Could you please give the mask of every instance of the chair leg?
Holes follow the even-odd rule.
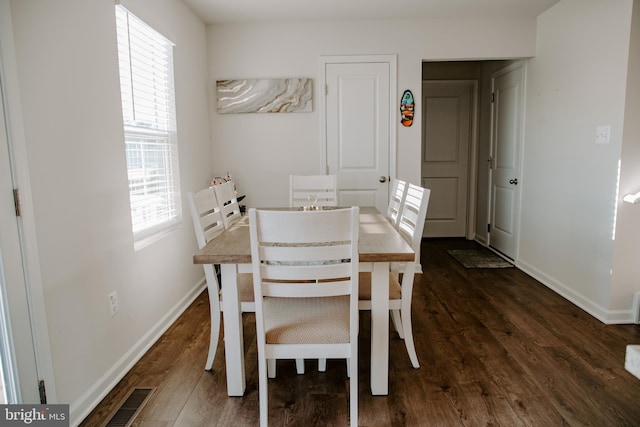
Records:
[[[259,385],[259,409],[260,427],[268,427],[268,393],[267,362],[263,357],[259,357],[258,363]],[[271,360],[276,360],[274,359],[268,359]]]
[[[404,335],[404,340],[408,355],[414,368],[417,369],[420,367],[418,360],[417,354],[415,348],[413,336],[412,331],[412,327],[410,310],[401,310],[402,322],[402,327]]]
[[[211,309],[211,324],[210,337],[209,350],[207,360],[205,366],[205,370],[209,371],[212,370],[218,343],[220,330],[220,312],[214,313]]]
[[[267,362],[267,366],[268,378],[275,378],[276,376],[276,359],[268,359]]]
[[[305,372],[304,359],[296,359],[296,368],[297,374],[304,374]]]
[[[351,427],[358,427],[358,378],[357,380],[358,375],[357,374],[353,377],[350,377],[350,423]],[[350,369],[354,369],[356,373],[357,373],[358,365],[357,357],[354,357],[346,360]]]
[[[318,359],[318,371],[321,372],[326,372],[327,361],[326,358],[321,358],[323,359]]]
[[[404,339],[403,324],[401,317],[401,313],[400,310],[391,310],[391,316],[394,327],[398,334],[401,339]]]

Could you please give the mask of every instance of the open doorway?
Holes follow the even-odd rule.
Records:
[[[423,84],[430,82],[471,82],[475,84],[476,89],[471,102],[475,104],[469,124],[470,146],[466,157],[468,161],[466,173],[459,176],[466,193],[464,203],[456,206],[456,215],[464,218],[464,232],[457,231],[447,236],[447,232],[439,233],[437,237],[460,237],[460,234],[468,239],[473,239],[488,247],[489,242],[488,223],[489,225],[490,185],[491,132],[491,109],[492,75],[497,71],[515,62],[510,60],[489,60],[485,61],[458,61],[422,62],[422,78]],[[451,216],[445,209],[431,209],[439,204],[437,192],[432,191],[430,205],[425,226],[424,237],[430,237],[429,223],[435,221],[446,222],[451,220]],[[425,137],[429,132],[423,129],[422,140],[422,163],[428,165],[427,150],[425,150]],[[429,170],[423,170],[423,186],[429,177]],[[442,203],[451,205],[451,198],[444,197]]]

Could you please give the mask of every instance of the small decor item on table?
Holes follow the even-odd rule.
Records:
[[[304,206],[303,209],[305,211],[319,210],[319,206],[316,205],[319,197],[317,195],[313,194],[308,196],[309,204],[308,206]]]
[[[410,90],[405,90],[402,96],[401,101],[400,107],[401,117],[401,122],[403,126],[407,127],[411,126],[413,122],[415,105],[413,94]]]
[[[212,186],[220,185],[228,182],[234,182],[231,174],[227,171],[225,176],[214,176],[209,184]],[[246,205],[240,205],[240,210],[243,215],[246,210]],[[237,197],[238,202],[242,201],[246,197],[245,195],[241,195]],[[234,183],[233,188],[237,196],[237,188]]]
[[[211,181],[211,186],[213,186],[223,184],[227,182],[233,182],[232,176],[231,176],[229,172],[228,171],[224,177],[220,176],[215,176]],[[234,188],[235,190],[235,186],[234,184]]]

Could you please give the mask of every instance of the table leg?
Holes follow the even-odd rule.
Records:
[[[373,395],[388,395],[388,390],[389,346],[389,287],[388,283],[389,277],[389,262],[373,262],[371,290],[371,361],[371,390]]]
[[[221,264],[221,270],[223,301],[224,335],[227,388],[228,396],[243,396],[246,387],[245,376],[242,315],[237,283],[237,274],[238,272],[236,264]]]

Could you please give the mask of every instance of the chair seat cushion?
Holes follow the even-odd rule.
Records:
[[[359,272],[359,300],[371,300],[371,272]],[[398,280],[394,274],[390,272],[389,275],[389,300],[401,300],[402,296],[402,289],[400,284]]]
[[[338,296],[336,297],[306,298],[280,298],[272,297],[264,299],[264,315],[266,344],[300,344],[311,343],[316,344],[349,343],[349,296]]]

